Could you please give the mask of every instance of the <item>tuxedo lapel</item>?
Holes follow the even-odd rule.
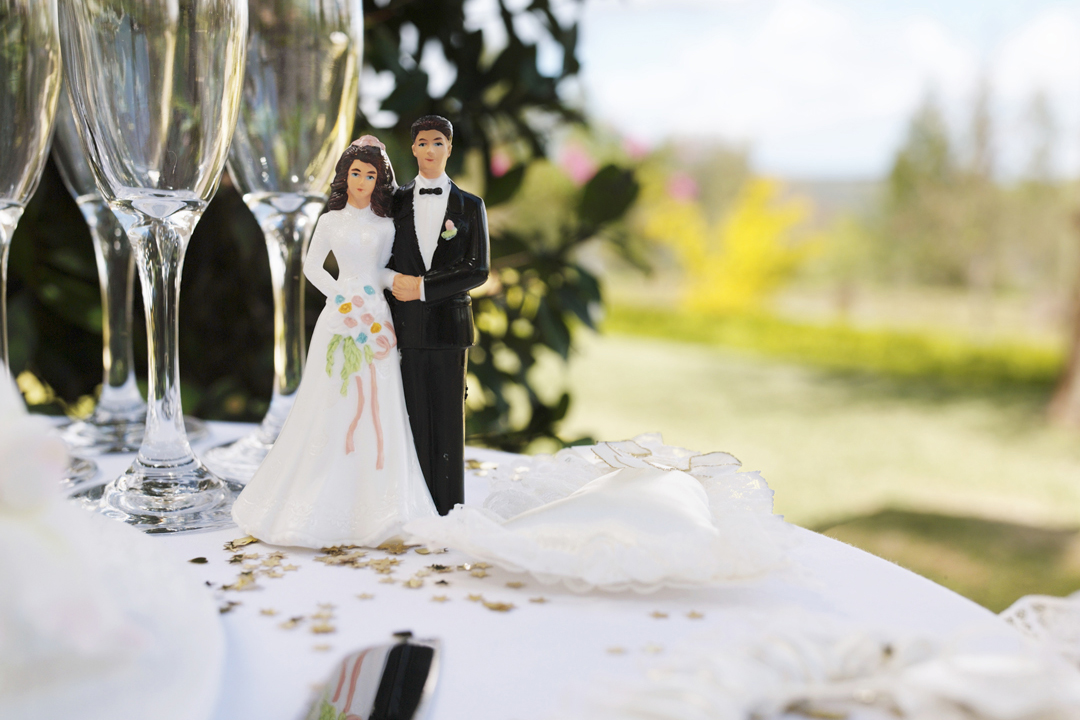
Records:
[[[413,181],[408,184],[401,188],[401,201],[396,218],[399,235],[395,240],[395,245],[400,248],[403,260],[407,262],[407,268],[418,268],[417,274],[422,274],[426,270],[419,244],[415,223]]]
[[[446,228],[446,222],[450,220],[461,233],[466,230],[463,226],[465,218],[464,213],[464,197],[462,192],[452,180],[450,186],[447,207],[440,230],[440,238],[432,258],[432,267],[439,265],[447,247],[451,244],[450,240],[443,238],[441,234]]]

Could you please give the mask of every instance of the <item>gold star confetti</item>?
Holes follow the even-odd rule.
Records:
[[[435,602],[444,603],[449,601],[448,596],[444,595],[438,595],[432,597],[432,601]]]
[[[289,564],[281,566],[282,571],[297,571],[300,567],[295,565]]]
[[[219,611],[222,615],[230,612],[237,606],[241,604],[240,602],[232,601],[228,601],[227,603],[219,607]]]
[[[400,559],[392,558],[383,558],[370,561],[369,565],[374,569],[376,573],[389,575],[393,572],[393,568],[401,563]]]
[[[615,646],[607,648],[607,653],[614,655],[622,655],[626,653],[626,649],[622,647],[618,646]]]
[[[319,551],[325,555],[334,556],[348,554],[353,550],[358,550],[361,546],[351,545],[339,545],[337,546],[333,546],[321,548]]]
[[[196,557],[189,560],[190,563],[197,564],[207,564],[208,560],[204,557]]]
[[[447,586],[451,583],[443,579],[442,579],[435,581],[435,584],[440,585]]]
[[[249,561],[256,560],[260,557],[258,553],[237,553],[229,557],[228,563],[233,564],[240,564]]]
[[[293,629],[299,625],[304,620],[304,616],[296,616],[289,619],[279,624],[280,629],[290,630]]]
[[[691,611],[687,613],[687,618],[694,620],[701,619],[705,617],[702,613],[695,611]]]
[[[506,587],[514,589],[519,589],[524,587],[526,585],[522,582],[518,581],[513,581],[505,583]]]
[[[359,550],[357,551],[316,556],[315,560],[323,563],[327,565],[346,566],[360,568],[368,566],[371,561],[361,560],[367,553],[364,551]]]
[[[415,589],[423,587],[424,581],[420,578],[414,577],[405,582],[404,586],[408,588]]]
[[[421,555],[438,554],[443,554],[447,552],[447,548],[433,549],[421,547],[414,549],[416,553]]]
[[[310,616],[313,620],[318,620],[322,621],[329,620],[333,619],[333,614],[328,611],[320,611],[315,613]]]
[[[328,644],[317,644],[319,645],[314,645],[312,649],[317,652],[326,652],[332,649],[332,646]]]
[[[491,565],[485,562],[480,562],[476,563],[472,563],[472,568],[487,569],[491,567]]]
[[[332,611],[337,607],[332,603],[326,603],[318,603],[317,605],[320,609]]]
[[[275,616],[279,613],[276,609],[270,608],[264,608],[260,610],[260,614],[266,616]]]
[[[284,573],[280,571],[274,570],[264,570],[260,572],[264,577],[273,578],[280,578],[284,577]]]
[[[511,603],[493,602],[483,601],[483,605],[488,609],[497,612],[508,612],[516,607]]]
[[[534,603],[541,604],[549,602],[545,597],[540,596],[540,597],[529,598],[529,602]]]
[[[663,647],[659,645],[655,644],[650,644],[642,648],[643,652],[650,654],[658,654],[663,652]]]
[[[261,589],[255,582],[254,575],[250,572],[241,572],[234,583],[222,587],[223,590],[245,591],[250,590]]]
[[[363,600],[369,600],[374,598],[374,595],[369,593],[361,593],[356,596],[358,599]]]
[[[480,594],[470,594],[466,597],[468,601],[477,602],[482,602],[484,597]]]
[[[281,557],[270,556],[262,561],[262,565],[267,568],[278,567],[281,565]]]
[[[440,564],[433,564],[429,566],[428,565],[428,569],[437,573],[450,573],[454,571],[454,567]]]
[[[470,564],[466,563],[457,566],[457,570],[462,571],[469,571],[474,567]]]
[[[407,545],[399,540],[390,540],[378,546],[376,549],[394,555],[404,554],[411,549],[417,547],[417,545]]]
[[[336,628],[328,622],[318,622],[320,623],[314,624],[310,627],[310,631],[314,634],[327,634],[336,632]]]
[[[282,551],[274,551],[270,553],[267,556],[271,558],[284,559],[288,556],[286,553]]]
[[[234,552],[245,546],[259,542],[259,540],[251,535],[247,535],[247,536],[234,540],[226,542],[224,545],[224,549],[230,552]]]
[[[416,577],[426,577],[430,575],[432,571],[427,568],[422,568],[417,570],[415,574]]]
[[[380,579],[379,582],[383,584],[394,584],[396,581],[392,576],[387,576]]]
[[[650,617],[657,619],[664,619],[668,618],[668,614],[657,610],[650,613]]]
[[[478,569],[471,570],[471,575],[478,578],[483,578],[489,575],[484,569]]]

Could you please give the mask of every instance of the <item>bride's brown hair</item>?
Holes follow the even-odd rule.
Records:
[[[390,217],[393,193],[396,187],[393,171],[388,158],[380,148],[374,145],[349,145],[342,154],[335,168],[335,177],[330,187],[331,191],[327,206],[329,210],[341,210],[348,202],[348,174],[353,162],[357,160],[371,165],[376,168],[377,176],[375,186],[371,198],[371,209],[379,217]]]

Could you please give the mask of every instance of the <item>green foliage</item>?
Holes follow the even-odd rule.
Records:
[[[808,324],[763,315],[710,317],[681,312],[616,306],[609,309],[603,328],[607,332],[636,335],[736,347],[833,370],[867,372],[904,378],[930,378],[943,381],[952,387],[975,388],[1006,384],[1050,387],[1059,373],[1064,359],[1060,348],[1009,343],[978,344],[950,335],[905,331],[860,329],[841,324]]]
[[[552,352],[565,361],[571,353],[573,325],[595,326],[595,313],[602,299],[598,279],[574,258],[579,246],[608,229],[612,220],[621,217],[637,195],[637,185],[632,172],[608,164],[586,184],[568,195],[555,217],[559,230],[551,235],[542,226],[494,230],[492,236],[492,273],[500,289],[473,299],[479,340],[470,354],[470,371],[483,389],[483,397],[469,396],[468,432],[474,439],[514,451],[523,450],[538,439],[554,439],[553,428],[568,412],[571,396],[565,391],[552,397],[550,388],[542,389],[533,374],[544,352]],[[512,402],[516,396],[527,410],[519,422]],[[535,175],[544,176],[544,169],[539,166]]]

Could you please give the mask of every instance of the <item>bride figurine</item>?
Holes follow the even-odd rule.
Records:
[[[327,211],[319,220],[303,265],[306,278],[328,298],[311,339],[307,362],[294,405],[271,451],[234,504],[232,516],[242,530],[269,544],[317,548],[345,544],[376,546],[398,535],[404,522],[437,515],[418,461],[403,394],[397,341],[383,289],[391,287],[395,273],[387,268],[395,233],[390,207],[395,186],[393,171],[381,141],[366,135],[347,147],[337,164]],[[331,251],[340,269],[336,279],[322,267]]]

